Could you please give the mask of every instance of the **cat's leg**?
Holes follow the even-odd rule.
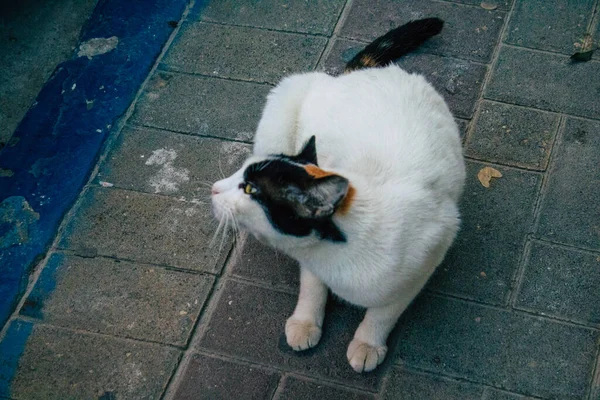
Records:
[[[324,317],[326,301],[327,301],[328,290],[324,283],[318,279],[315,275],[305,268],[301,268],[300,275],[300,291],[298,301],[295,309],[292,315],[286,322],[285,331],[288,345],[297,351],[305,350],[313,347],[317,345],[321,336],[321,329]]]
[[[387,352],[386,342],[390,332],[394,327],[398,319],[426,283],[430,273],[424,274],[402,290],[402,295],[393,302],[385,306],[368,308],[364,318],[356,331],[353,339],[349,345],[347,352],[347,358],[353,369],[357,372],[366,372],[374,370],[377,366],[383,362]]]

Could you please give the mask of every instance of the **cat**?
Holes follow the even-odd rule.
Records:
[[[401,315],[443,259],[459,228],[458,203],[464,187],[465,168],[458,128],[444,100],[422,76],[406,72],[392,62],[441,31],[444,22],[435,17],[408,23],[375,40],[346,64],[346,74],[335,77],[318,71],[285,77],[270,93],[256,132],[252,154],[236,173],[213,184],[211,197],[214,215],[218,221],[232,221],[263,242],[297,260],[300,266],[300,288],[297,306],[284,326],[287,342],[296,352],[314,347],[320,340],[328,291],[367,311],[347,349],[347,358],[354,371],[365,372],[375,369],[385,358],[387,337]]]

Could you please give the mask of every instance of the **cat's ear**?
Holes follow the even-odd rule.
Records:
[[[303,148],[299,154],[294,157],[297,161],[304,163],[308,163],[312,164],[317,165],[316,138],[314,134],[305,144]]]
[[[291,203],[297,215],[303,218],[318,219],[324,219],[332,216],[338,206],[347,194],[349,189],[349,183],[347,179],[337,175],[329,175],[322,178],[312,180],[304,189],[293,187],[288,188],[286,197]]]

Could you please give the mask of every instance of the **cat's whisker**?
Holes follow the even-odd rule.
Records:
[[[225,223],[225,219],[221,218],[213,236],[209,244],[209,247],[214,247],[215,243],[215,241],[220,231],[223,227]]]

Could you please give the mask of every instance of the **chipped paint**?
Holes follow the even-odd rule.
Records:
[[[81,43],[78,53],[78,57],[82,57],[84,56],[90,59],[95,56],[107,53],[115,49],[119,42],[119,37],[113,36],[108,38],[93,38]]]
[[[172,164],[177,157],[175,150],[162,148],[153,151],[152,155],[145,162],[146,165],[157,165],[162,167],[159,170],[154,176],[150,178],[149,184],[153,187],[155,193],[160,193],[162,192],[171,193],[179,191],[179,185],[189,181],[189,170],[185,168],[177,168]]]
[[[0,177],[11,177],[15,174],[14,173],[12,170],[8,169],[0,168]]]
[[[0,234],[0,248],[6,248],[17,245],[20,245],[29,240],[29,236],[32,224],[39,220],[39,213],[35,212],[24,197],[20,196],[13,196],[6,199],[0,203]]]

